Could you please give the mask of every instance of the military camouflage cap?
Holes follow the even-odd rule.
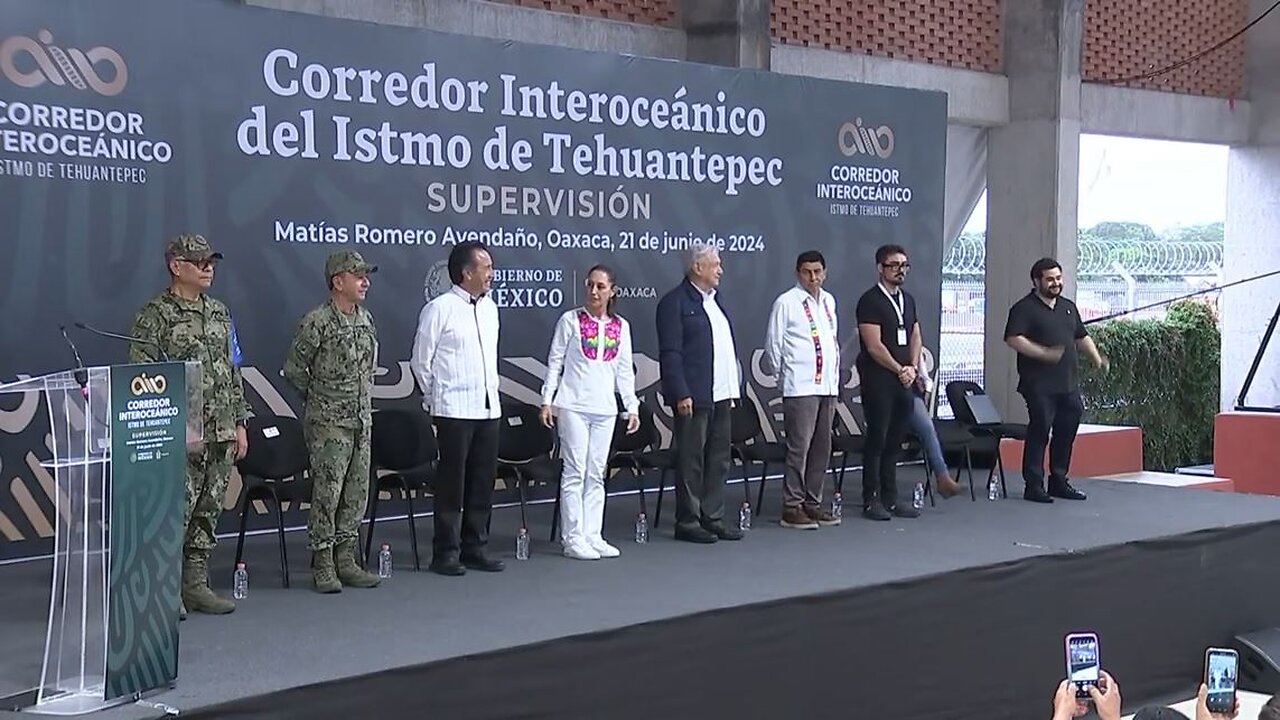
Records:
[[[223,254],[213,251],[205,237],[197,234],[183,234],[175,237],[168,242],[165,254],[166,260],[181,259],[198,262],[210,259],[223,259]]]
[[[375,273],[378,267],[365,261],[361,254],[355,251],[340,251],[332,254],[328,257],[326,264],[326,277],[331,278],[343,272],[360,273]]]

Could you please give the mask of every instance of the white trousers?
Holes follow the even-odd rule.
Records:
[[[604,474],[616,420],[616,415],[587,414],[559,409],[557,426],[559,431],[563,469],[560,486],[561,516],[561,542],[566,546],[601,540],[602,525],[605,501]]]

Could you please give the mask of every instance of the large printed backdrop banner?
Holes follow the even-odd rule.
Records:
[[[5,261],[0,264],[0,379],[69,367],[74,359],[56,328],[76,322],[126,331],[137,307],[164,286],[163,242],[177,232],[201,232],[225,255],[212,290],[235,314],[250,399],[259,412],[293,413],[299,403],[279,373],[296,321],[325,297],[324,260],[335,249],[355,249],[380,266],[368,298],[382,341],[378,403],[419,402],[407,362],[421,304],[449,287],[444,261],[453,243],[474,238],[490,243],[497,269],[493,295],[502,309],[502,390],[514,400],[536,402],[554,319],[580,301],[584,270],[601,261],[614,265],[625,292],[618,309],[633,321],[640,391],[658,408],[654,305],[682,277],[680,251],[695,239],[720,244],[724,261],[723,296],[730,306],[749,395],[769,417],[777,404],[774,382],[759,371],[758,358],[771,301],[794,282],[793,261],[799,250],[819,248],[829,261],[828,287],[838,299],[847,369],[856,351],[854,302],[874,279],[873,250],[887,241],[908,247],[927,346],[937,348],[947,101],[945,95],[497,41],[249,8],[228,2],[0,0],[0,221]],[[18,557],[49,551],[52,483],[34,460],[46,452],[46,431],[34,398],[0,407],[0,557]],[[123,362],[124,346],[82,334],[78,346],[87,363]]]

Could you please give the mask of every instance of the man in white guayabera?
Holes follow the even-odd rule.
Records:
[[[784,480],[784,509],[780,525],[794,529],[810,529],[840,524],[840,518],[822,506],[823,487],[830,459],[833,412],[839,396],[840,367],[836,299],[822,287],[826,276],[825,258],[819,251],[810,250],[800,253],[796,261],[796,284],[775,300],[769,318],[764,349],[765,369],[775,375],[782,395],[787,453]]]
[[[464,575],[467,569],[495,572],[505,569],[502,562],[485,555],[497,460],[500,407],[498,365],[499,312],[496,304],[489,296],[494,267],[488,250],[480,242],[468,241],[455,245],[447,261],[452,288],[426,304],[421,313],[410,366],[422,392],[424,410],[431,415],[436,428],[439,459],[434,487],[435,529],[431,570],[446,576]]]

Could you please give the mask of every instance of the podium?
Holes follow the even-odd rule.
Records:
[[[171,685],[176,678],[186,454],[203,444],[200,363],[170,362],[73,369],[0,386],[0,394],[40,392],[48,408],[51,454],[40,463],[55,477],[53,566],[47,630],[36,702],[23,712],[56,715],[79,715],[137,699],[144,693]]]

